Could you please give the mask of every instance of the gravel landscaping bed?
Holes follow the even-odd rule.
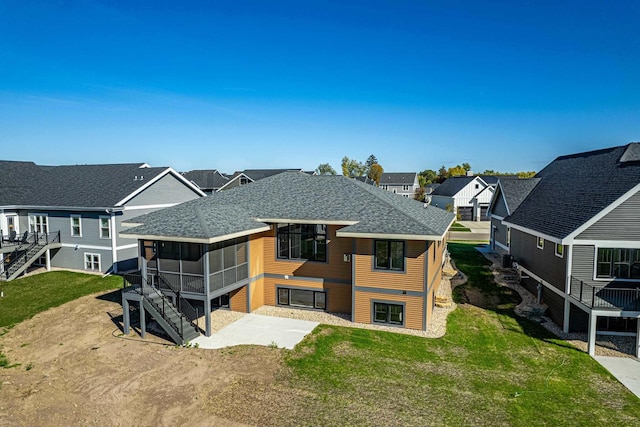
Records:
[[[492,262],[491,268],[494,273],[496,283],[500,286],[508,287],[516,291],[523,300],[515,309],[517,315],[523,317],[527,317],[540,323],[543,327],[562,339],[570,343],[582,351],[587,352],[587,342],[588,338],[587,333],[566,333],[547,316],[538,314],[543,311],[544,307],[537,303],[536,296],[531,293],[512,279],[513,276],[518,274],[512,269],[503,269],[501,266],[501,257],[499,254],[480,251],[488,260]],[[596,341],[595,355],[600,356],[624,357],[633,358],[635,341],[635,337],[619,336],[610,336],[598,335]]]

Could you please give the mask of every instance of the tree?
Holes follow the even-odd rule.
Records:
[[[436,182],[441,183],[445,181],[448,177],[448,172],[445,166],[443,165],[442,165],[438,172]]]
[[[429,169],[421,171],[418,176],[419,184],[422,188],[423,187],[429,184],[436,182],[436,181],[438,177],[437,173],[433,170]]]
[[[367,168],[362,163],[352,159],[349,159],[346,155],[342,160],[341,164],[342,170],[343,175],[349,177],[356,177],[363,176]]]
[[[368,177],[372,180],[376,182],[376,185],[379,185],[384,170],[382,166],[376,163],[371,165],[369,169]]]
[[[468,163],[464,163],[463,162],[462,167],[466,172],[472,171],[470,170],[472,169],[470,164]]]
[[[533,178],[536,174],[536,172],[534,171],[521,171],[523,172],[518,172],[516,175],[521,179],[529,178]]]
[[[418,201],[423,202],[425,201],[425,196],[426,198],[424,187],[423,189],[422,186],[416,189],[413,198]]]
[[[463,166],[457,165],[455,167],[449,168],[447,172],[448,176],[448,177],[461,176],[466,176],[467,171],[465,170]]]
[[[337,173],[333,167],[329,164],[327,163],[323,163],[325,164],[320,164],[315,170],[316,174],[321,175],[337,175]]]
[[[367,171],[370,170],[371,166],[375,164],[378,164],[378,161],[375,155],[371,154],[367,159],[365,163],[365,165],[367,169]]]

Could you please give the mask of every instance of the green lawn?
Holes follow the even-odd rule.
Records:
[[[513,308],[520,298],[513,291],[495,286],[484,258],[468,244],[450,243],[449,248],[458,265],[469,277],[469,283],[456,289],[454,299],[461,305],[449,316],[447,336],[435,340],[375,331],[327,326],[320,326],[285,358],[291,374],[283,382],[296,389],[295,425],[504,425],[533,426],[593,425],[636,426],[640,417],[640,401],[586,354],[575,349],[537,325],[514,315]],[[288,423],[285,417],[277,417],[277,423]]]
[[[471,229],[460,224],[456,222],[454,222],[451,227],[450,230],[450,231],[469,232],[471,231]]]
[[[18,323],[52,307],[56,307],[85,295],[118,288],[122,286],[122,278],[118,276],[108,276],[104,278],[100,276],[64,271],[56,271],[26,277],[8,282],[0,282],[0,290],[4,293],[4,297],[0,299],[0,328],[6,328]]]

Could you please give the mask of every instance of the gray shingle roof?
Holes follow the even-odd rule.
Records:
[[[230,179],[222,175],[219,171],[215,170],[193,170],[188,172],[183,173],[183,176],[190,181],[195,183],[199,188],[204,189],[212,189],[214,190],[219,188],[226,184]]]
[[[113,207],[121,200],[146,184],[152,179],[168,168],[140,168],[142,163],[130,164],[54,166],[39,166],[30,162],[22,162],[0,161],[0,206],[44,206],[67,207]]]
[[[502,196],[504,197],[508,210],[513,213],[521,204],[541,179],[537,178],[524,179],[510,178],[501,178],[499,181],[502,192]]]
[[[517,225],[560,239],[565,238],[631,189],[640,183],[640,162],[619,162],[625,153],[635,153],[638,147],[634,144],[629,152],[630,145],[558,157],[535,176],[540,180],[531,193],[510,216],[506,218],[507,222]]]
[[[285,172],[245,186],[236,187],[230,190],[216,193],[209,197],[192,201],[142,216],[131,221],[142,225],[126,230],[123,234],[212,239],[234,233],[253,230],[265,226],[259,220],[289,220],[317,222],[321,223],[331,221],[357,223],[341,228],[341,232],[439,237],[445,233],[454,218],[453,214],[431,206],[424,207],[421,203],[342,176],[311,176],[301,172]],[[205,226],[197,222],[204,218]],[[194,212],[199,211],[203,213],[198,217]]]
[[[380,184],[383,185],[413,185],[415,181],[417,173],[413,172],[392,172],[390,173],[384,172],[381,177]]]
[[[451,197],[455,195],[460,191],[467,185],[477,177],[474,176],[459,176],[453,177],[447,179],[433,191],[433,195],[447,196]]]

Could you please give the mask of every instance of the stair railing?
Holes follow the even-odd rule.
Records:
[[[137,290],[143,296],[151,294],[159,297],[162,302],[160,305],[153,302],[153,298],[146,298],[149,303],[154,307],[174,330],[179,334],[181,338],[184,338],[184,325],[185,321],[196,328],[200,328],[190,320],[178,307],[174,306],[162,292],[150,283],[141,274],[125,274],[123,277],[123,289]],[[167,315],[168,310],[174,312],[178,317],[178,321],[179,325],[174,325]]]
[[[181,291],[163,277],[159,272],[156,276],[163,286],[165,286],[172,290],[176,296],[177,302],[177,307],[180,312],[186,316],[189,321],[195,328],[200,329],[199,324],[199,310],[191,305],[187,300],[180,295]]]

